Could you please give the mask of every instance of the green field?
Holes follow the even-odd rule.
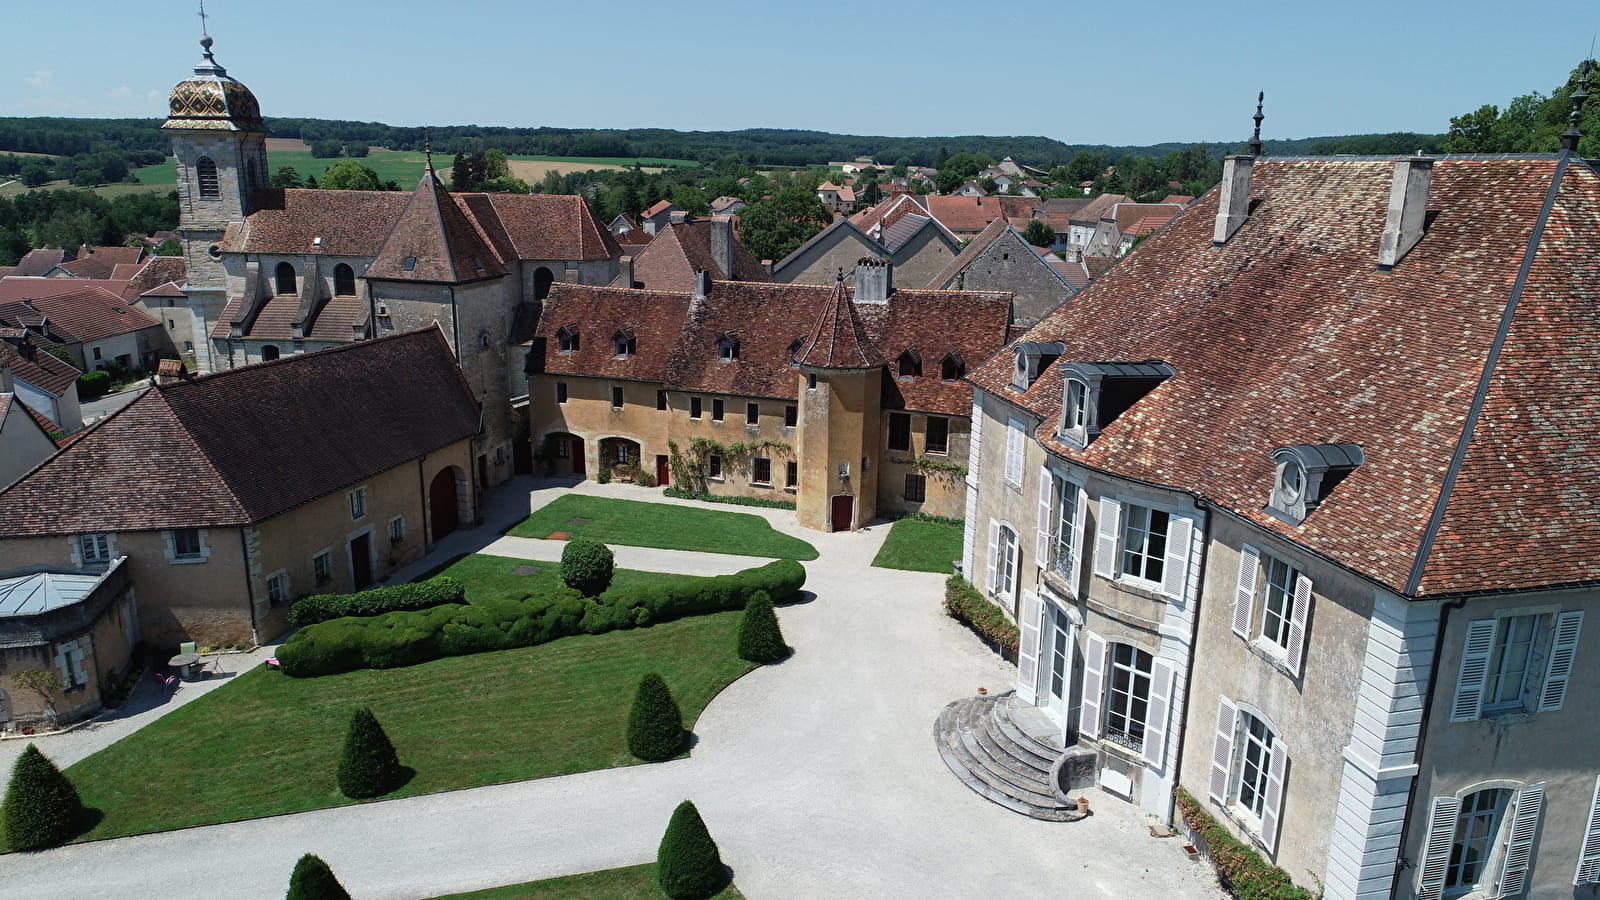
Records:
[[[662,168],[679,167],[697,167],[700,163],[693,161],[646,157],[626,158],[588,158],[518,155],[508,156],[509,160],[540,162],[554,162],[587,165],[594,168],[607,167],[619,167],[630,168],[637,164],[644,167]]]
[[[586,900],[648,900],[667,897],[655,881],[655,863],[641,865],[507,886],[468,893],[447,895],[433,900],[561,900],[580,897]],[[711,900],[732,900],[745,896],[731,884]]]

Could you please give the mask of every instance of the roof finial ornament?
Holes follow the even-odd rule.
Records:
[[[836,283],[842,284],[844,280],[843,272],[843,268],[839,267],[836,272]]]
[[[1264,91],[1259,91],[1258,96],[1258,101],[1255,113],[1252,118],[1254,122],[1254,131],[1249,146],[1250,155],[1257,157],[1262,155],[1262,144],[1260,132],[1261,123],[1264,118],[1262,107],[1264,100]]]
[[[424,141],[425,163],[426,170],[430,173],[434,172],[431,160],[431,141],[429,127],[423,125]]]
[[[1577,82],[1571,96],[1571,109],[1568,127],[1561,137],[1561,150],[1574,155],[1578,154],[1578,145],[1583,135],[1580,126],[1584,103],[1588,96],[1587,86],[1591,68],[1591,60],[1585,59],[1578,71]]]

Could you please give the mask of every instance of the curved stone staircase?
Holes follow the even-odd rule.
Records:
[[[996,696],[975,696],[951,702],[941,713],[934,731],[939,752],[952,771],[978,794],[999,805],[1037,819],[1052,821],[1078,821],[1088,814],[1078,812],[1075,802],[1053,784],[1062,779],[1061,765],[1068,755],[1064,747],[1030,736],[1012,720],[1016,701],[1012,692]]]

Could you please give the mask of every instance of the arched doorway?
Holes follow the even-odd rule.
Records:
[[[467,492],[464,486],[465,474],[459,467],[449,466],[439,471],[432,480],[428,494],[431,539],[436,542],[456,530],[468,516],[463,514],[463,504],[467,499]]]
[[[534,271],[534,300],[544,300],[547,296],[555,277],[549,268],[541,266]]]
[[[543,462],[545,466],[545,474],[553,476],[566,475],[585,476],[585,449],[583,439],[570,433],[558,432],[545,435],[543,442]]]

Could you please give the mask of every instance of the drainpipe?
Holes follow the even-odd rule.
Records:
[[[1400,834],[1402,842],[1398,850],[1402,851],[1412,823],[1417,788],[1420,781],[1420,770],[1440,668],[1439,664],[1444,647],[1451,611],[1463,608],[1466,601],[1465,597],[1457,600],[1441,604],[1439,624],[1429,676],[1425,701],[1422,709],[1413,764],[1419,766],[1419,774],[1412,776],[1408,802],[1405,807]],[[1406,868],[1415,867],[1405,864],[1404,852],[1400,852],[1391,886],[1390,897],[1398,896],[1403,872]]]
[[[418,458],[419,501],[421,512],[421,522],[423,533],[425,549],[425,554],[432,551],[431,521],[428,512],[428,502],[426,486],[424,475],[424,462],[426,458],[426,454]]]
[[[246,583],[247,601],[247,607],[250,617],[253,642],[259,646],[261,641],[254,607],[253,586],[250,573],[250,562],[248,554],[248,547],[245,535],[245,527],[239,527],[238,532],[240,538],[242,558]]]
[[[1185,665],[1184,697],[1178,719],[1181,731],[1172,763],[1174,791],[1169,795],[1166,819],[1166,824],[1169,831],[1175,830],[1176,816],[1175,792],[1181,781],[1181,766],[1184,748],[1188,740],[1187,725],[1193,685],[1193,668],[1201,613],[1200,598],[1204,585],[1209,545],[1211,514],[1204,504],[1197,502],[1195,506],[1205,514],[1203,533],[1208,536],[1202,543],[1199,562],[1200,582],[1196,590],[1195,608],[1192,620],[1188,658]]]

